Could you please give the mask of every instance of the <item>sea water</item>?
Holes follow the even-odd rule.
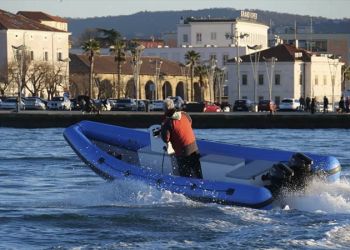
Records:
[[[110,182],[103,180],[82,163],[63,138],[63,129],[20,129],[0,128],[0,249],[243,249],[350,249],[350,130],[332,129],[299,130],[281,129],[212,129],[195,131],[198,138],[250,146],[333,155],[341,162],[343,169],[340,183],[330,184],[314,181],[304,194],[288,194],[286,200],[287,206],[266,211],[247,208],[198,203],[187,199],[183,196],[165,191],[161,192],[140,182],[116,181]]]

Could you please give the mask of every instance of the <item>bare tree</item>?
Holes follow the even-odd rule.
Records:
[[[56,65],[49,65],[49,67],[46,75],[45,84],[45,88],[47,92],[48,96],[49,101],[50,100],[57,94],[59,87],[63,86],[64,80],[64,76],[63,78],[64,73],[64,69],[63,64],[58,64]]]
[[[28,78],[31,82],[31,86],[26,85],[26,89],[30,92],[32,96],[38,96],[41,91],[45,88],[45,83],[47,79],[47,75],[50,70],[50,66],[47,62],[43,62],[37,61],[33,63],[31,68],[28,72]]]
[[[8,72],[8,68],[7,68],[4,66],[0,71],[0,92],[1,96],[4,96],[6,91],[10,86],[11,84],[15,79],[9,77]]]

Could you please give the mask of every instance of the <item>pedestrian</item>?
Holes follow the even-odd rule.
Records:
[[[308,111],[306,112],[310,111],[310,104],[311,100],[310,97],[306,97],[305,103],[306,107],[305,106],[305,111]]]
[[[345,105],[344,98],[342,95],[339,102],[339,111],[340,113],[345,112]]]
[[[327,97],[325,96],[324,95],[323,102],[323,113],[327,113],[326,112],[328,113],[328,106],[329,102]]]
[[[345,102],[345,107],[346,113],[349,113],[350,105],[349,95],[348,97],[347,95]]]
[[[313,114],[316,112],[316,99],[314,96],[311,101],[310,110],[312,115]]]
[[[186,112],[182,111],[177,111],[174,104],[173,100],[167,98],[164,102],[164,108],[165,118],[162,123],[161,130],[161,137],[166,144],[170,142],[175,152],[175,156],[178,164],[178,169],[180,176],[202,179],[202,175],[199,150],[196,141],[195,135],[192,128],[192,119]]]
[[[299,99],[301,112],[302,111],[306,110],[305,109],[305,100],[303,96],[302,95]]]

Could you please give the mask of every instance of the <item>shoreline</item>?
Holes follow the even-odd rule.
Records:
[[[255,128],[268,129],[275,128],[298,129],[329,128],[350,128],[350,114],[345,114],[329,113],[325,114],[321,113],[312,114],[306,113],[283,112],[272,115],[268,113],[235,112],[227,113],[189,113],[193,121],[193,128],[203,129],[218,128]],[[84,120],[88,120],[127,127],[134,128],[147,128],[154,124],[160,124],[163,114],[160,112],[152,112],[148,113],[142,112],[103,112],[100,114],[83,114],[78,111],[22,111],[19,113],[8,111],[0,111],[0,127],[23,128],[56,128],[60,127],[64,128]]]

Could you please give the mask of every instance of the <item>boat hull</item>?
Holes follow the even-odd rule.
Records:
[[[253,168],[258,163],[262,165],[272,162],[288,161],[293,154],[293,152],[252,148],[201,140],[197,141],[200,149],[203,174],[212,178],[195,179],[177,176],[171,172],[171,167],[164,168],[164,153],[156,152],[151,150],[152,139],[147,132],[99,123],[87,121],[83,121],[64,130],[64,137],[80,158],[94,171],[103,178],[111,180],[118,179],[124,180],[129,179],[142,181],[158,188],[182,194],[192,199],[204,202],[214,202],[222,204],[248,207],[262,209],[269,209],[273,207],[274,198],[270,190],[263,185],[259,185],[262,173],[257,167]],[[327,178],[332,181],[339,179],[340,173],[340,164],[334,157],[310,155],[314,162],[314,169],[322,167],[322,171],[328,173]],[[142,167],[145,158],[152,162],[153,157],[157,157],[155,166],[161,165],[161,169],[153,169]],[[215,170],[234,166],[228,172]],[[240,159],[244,159],[246,165],[242,168]],[[113,148],[123,148],[122,154]],[[171,162],[171,157],[167,156],[166,161]],[[221,159],[213,162],[216,157]]]

